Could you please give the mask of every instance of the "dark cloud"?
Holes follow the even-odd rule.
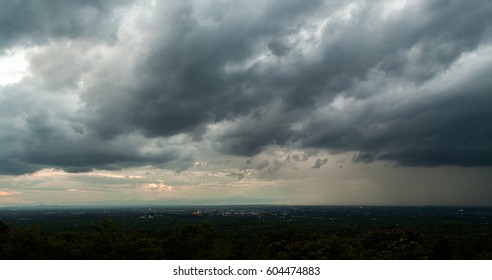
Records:
[[[273,145],[283,145],[290,141],[292,132],[290,129],[290,123],[285,115],[281,113],[279,108],[275,108],[275,106],[268,106],[270,107],[260,109],[247,116],[228,122],[224,122],[223,125],[219,125],[210,133],[214,148],[224,153],[249,156],[257,154],[261,151],[264,146]]]
[[[279,56],[283,56],[287,54],[289,52],[290,48],[285,44],[281,42],[273,41],[268,44],[269,51],[270,50],[274,55]]]
[[[258,113],[260,105],[276,101],[277,88],[264,83],[270,83],[270,79],[254,69],[241,69],[258,54],[269,50],[268,45],[272,38],[284,37],[295,32],[293,25],[300,23],[320,4],[316,1],[312,1],[308,4],[297,1],[278,2],[267,2],[262,4],[262,14],[247,1],[232,5],[224,4],[215,10],[185,1],[171,1],[164,3],[158,2],[153,21],[148,24],[157,32],[148,42],[149,50],[135,68],[134,73],[138,78],[138,85],[130,91],[115,109],[114,102],[121,94],[118,89],[101,96],[92,90],[87,99],[90,104],[96,104],[103,118],[123,119],[126,123],[150,137],[173,135],[179,133],[191,133],[198,137],[205,131],[204,126],[211,122],[235,119],[239,117]],[[264,143],[264,139],[258,140],[248,139],[244,145],[234,145],[235,140],[231,139],[230,144],[223,148],[226,152],[241,154],[255,154]],[[240,143],[244,138],[231,131],[230,138],[238,138]],[[236,146],[243,151],[235,151]],[[101,133],[107,133],[103,127]]]
[[[359,153],[354,155],[352,159],[353,162],[359,162],[368,163],[373,162],[376,158],[373,154],[369,153]]]
[[[47,4],[37,1],[6,1],[0,10],[0,51],[14,47],[43,46],[28,57],[31,75],[12,87],[3,86],[0,93],[1,157],[0,172],[12,174],[30,172],[50,166],[72,171],[82,171],[97,168],[111,169],[144,164],[189,164],[196,145],[205,143],[211,148],[226,154],[254,156],[270,146],[325,149],[331,152],[356,151],[353,161],[391,160],[401,165],[427,166],[446,165],[492,165],[491,143],[492,104],[490,75],[492,71],[492,4],[488,1],[436,1],[409,1],[403,9],[390,11],[386,1],[239,1],[231,3],[180,1],[137,2],[119,1],[51,1]],[[293,164],[301,159],[299,155],[292,155],[289,160]],[[326,163],[319,159],[318,167]]]
[[[312,123],[305,127],[305,133],[310,135],[304,139],[307,145],[345,150],[349,149],[362,151],[353,159],[356,161],[369,162],[376,159],[395,160],[401,165],[418,166],[457,165],[468,166],[491,165],[492,156],[488,139],[492,136],[489,125],[492,117],[488,109],[492,103],[492,99],[488,93],[488,89],[492,84],[484,77],[492,72],[492,68],[484,64],[468,70],[466,76],[457,77],[450,73],[449,80],[441,79],[430,85],[421,92],[415,91],[406,92],[403,96],[415,94],[423,96],[407,102],[402,100],[391,107],[383,109],[380,105],[369,102],[361,106],[362,110],[347,108],[345,112],[337,112],[344,117],[336,116],[332,119],[327,115],[312,119]],[[327,125],[330,129],[318,130],[322,124]],[[354,106],[354,101],[349,101],[347,106]]]
[[[317,158],[316,162],[314,164],[311,168],[312,169],[320,169],[323,165],[327,164],[328,160],[327,158],[323,159],[319,158]]]
[[[226,174],[226,176],[231,177],[235,179],[240,180],[244,179],[245,175],[244,172],[234,172]]]
[[[112,42],[116,41],[117,22],[112,18],[109,15],[114,8],[128,4],[131,1],[123,0],[101,1],[84,0],[66,1],[59,0],[49,1],[23,0],[21,1],[11,0],[3,1],[0,10],[0,49],[18,45],[22,46],[40,44],[44,44],[54,39],[62,38],[73,39],[82,37]]]
[[[14,86],[1,87],[2,97],[0,107],[0,143],[2,147],[0,151],[0,174],[16,174],[31,173],[44,168],[54,167],[70,172],[86,172],[95,168],[113,170],[136,165],[146,165],[165,166],[175,169],[186,168],[192,164],[191,152],[180,145],[187,140],[183,138],[181,144],[172,143],[165,139],[148,139],[136,134],[127,134],[111,139],[102,139],[96,136],[90,127],[83,123],[84,116],[76,111],[71,111],[72,101],[71,96],[67,95],[62,96],[41,92],[30,93],[30,88],[25,88]],[[43,94],[43,98],[38,97]]]

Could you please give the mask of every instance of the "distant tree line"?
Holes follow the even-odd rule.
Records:
[[[261,232],[240,237],[218,231],[207,223],[184,225],[160,232],[149,230],[123,230],[110,220],[105,219],[88,232],[75,232],[63,231],[49,234],[35,226],[19,228],[11,228],[0,220],[0,259],[102,259],[150,259],[308,259],[312,260],[325,259],[492,259],[492,239],[490,235],[472,236],[455,236],[439,233],[424,233],[412,228],[376,228],[349,236],[342,236],[335,234],[305,232],[293,226],[287,226],[265,230]]]

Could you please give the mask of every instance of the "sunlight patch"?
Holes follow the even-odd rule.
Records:
[[[395,0],[393,1],[388,1],[384,6],[384,8],[381,14],[381,18],[386,19],[390,17],[391,15],[400,11],[406,6],[407,2],[407,0]]]
[[[18,82],[25,76],[28,74],[29,65],[25,58],[26,51],[21,49],[17,50],[7,50],[4,54],[0,55],[0,86],[14,84]]]
[[[159,182],[157,183],[151,183],[144,185],[143,189],[149,191],[166,192],[170,192],[175,190],[176,189],[175,187],[170,185],[166,185],[163,180],[159,180]]]
[[[12,196],[18,193],[16,192],[4,191],[0,191],[0,197],[7,197]]]

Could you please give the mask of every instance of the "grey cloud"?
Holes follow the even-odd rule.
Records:
[[[277,56],[283,56],[287,54],[289,52],[290,48],[285,44],[281,42],[275,41],[273,41],[268,44],[268,47],[273,54]]]
[[[55,42],[44,48],[43,50],[31,55],[28,57],[30,68],[33,74],[33,78],[38,85],[37,86],[53,91],[71,89],[77,88],[81,76],[90,69],[93,62],[87,53],[89,49],[86,42],[78,44],[73,42],[69,44],[62,42],[59,43]]]
[[[267,160],[265,160],[263,161],[258,163],[255,168],[259,170],[266,169],[270,164],[271,163]]]
[[[235,179],[240,180],[244,179],[245,175],[244,172],[235,172],[231,173],[228,173],[227,176],[230,177],[234,178]]]
[[[353,162],[359,162],[368,163],[372,162],[377,159],[376,158],[372,153],[359,153],[354,155],[352,159]]]
[[[328,160],[327,158],[323,159],[319,158],[317,158],[316,162],[314,164],[311,168],[312,169],[320,169],[323,165],[327,164]]]
[[[14,86],[1,88],[0,119],[0,144],[3,148],[0,152],[0,174],[16,174],[31,173],[44,168],[54,167],[70,172],[86,172],[95,168],[113,170],[136,165],[152,165],[180,169],[188,167],[192,164],[192,149],[184,149],[175,143],[171,143],[164,139],[147,139],[137,134],[127,134],[111,139],[103,139],[96,137],[91,129],[83,123],[83,117],[63,106],[70,106],[70,96],[51,95],[45,92],[30,93],[27,89]],[[43,94],[43,99],[38,99],[37,94]]]
[[[276,146],[263,152],[262,154],[255,158],[251,158],[246,165],[254,167],[256,170],[276,172],[283,168],[299,169],[298,163],[304,163],[314,158],[316,159],[314,165],[311,169],[317,169],[328,162],[328,159],[322,159],[317,156],[319,152],[314,150],[298,151],[294,151],[286,149],[282,149]]]
[[[282,4],[275,2],[260,2],[264,9],[263,13],[257,13],[247,1],[232,5],[222,3],[220,8],[212,11],[195,3],[186,1],[158,2],[152,27],[156,30],[155,36],[148,41],[149,51],[133,71],[140,81],[136,88],[130,89],[126,99],[115,109],[113,102],[119,96],[118,89],[105,95],[116,95],[110,98],[91,95],[90,103],[96,103],[102,118],[122,119],[134,129],[140,130],[149,137],[173,135],[179,133],[191,133],[198,138],[203,134],[207,123],[233,119],[250,114],[263,104],[275,101],[277,89],[262,84],[269,81],[260,77],[261,73],[249,70],[230,73],[228,68],[246,63],[259,53],[268,50],[269,39],[292,34],[292,24],[299,23],[314,9],[320,4],[316,1],[312,1],[308,4],[297,1],[288,1]],[[250,143],[251,148],[246,144],[240,154],[254,154],[262,144]],[[232,148],[227,150],[234,153]]]
[[[382,1],[243,1],[231,3],[217,2],[161,1],[130,24],[135,30],[136,42],[118,41],[119,23],[128,19],[116,10],[128,1],[77,1],[73,2],[53,1],[43,5],[38,1],[8,1],[0,10],[0,49],[44,43],[44,49],[30,57],[32,77],[23,81],[24,94],[6,94],[14,89],[3,87],[1,91],[2,158],[0,168],[2,173],[25,173],[51,166],[75,172],[100,167],[108,169],[141,164],[189,164],[195,144],[204,141],[215,150],[227,154],[253,156],[272,146],[324,149],[333,152],[355,151],[354,161],[390,160],[402,165],[466,165],[492,165],[490,122],[492,118],[490,97],[492,4],[488,1],[409,1],[404,9],[381,17],[386,2]],[[61,41],[88,37],[94,46],[75,42],[64,47]],[[100,44],[105,44],[108,55],[97,55]],[[180,136],[188,140],[176,143],[168,139]],[[302,159],[298,154],[289,158],[293,163]],[[148,147],[148,151],[142,152],[141,145]],[[133,1],[128,7],[141,5]]]
[[[238,118],[231,122],[227,121],[218,124],[218,128],[214,130],[211,136],[214,148],[218,150],[229,154],[246,155],[251,156],[259,153],[263,147],[271,145],[283,145],[291,140],[291,133],[289,121],[285,121],[285,115],[281,114],[280,109],[275,106],[271,106],[257,111],[252,114],[242,118]]]
[[[490,165],[492,160],[489,147],[489,126],[491,114],[488,109],[491,100],[486,92],[489,87],[487,76],[491,70],[485,66],[475,73],[480,78],[466,77],[470,74],[453,77],[459,80],[458,88],[426,89],[426,85],[450,70],[460,57],[483,46],[490,38],[483,37],[489,35],[492,9],[490,3],[480,2],[472,6],[465,3],[421,2],[409,11],[412,16],[396,17],[389,22],[383,22],[374,17],[379,4],[363,3],[363,7],[349,24],[331,23],[324,28],[320,59],[315,62],[297,61],[293,71],[304,70],[295,77],[284,81],[282,87],[272,83],[280,77],[263,72],[260,81],[266,80],[270,90],[278,92],[284,106],[281,114],[265,114],[254,131],[240,129],[244,126],[239,122],[228,131],[240,131],[245,134],[238,137],[237,133],[223,133],[218,142],[228,144],[224,152],[251,154],[268,145],[270,141],[240,142],[255,139],[271,139],[275,136],[282,136],[282,144],[296,142],[306,147],[318,147],[336,151],[360,150],[361,154],[354,161],[369,161],[375,158],[393,160],[403,165],[423,165],[427,166],[444,165]],[[404,85],[415,88],[415,93],[409,90],[404,98],[412,99],[411,94],[421,94],[425,96],[418,101],[402,106],[400,101],[394,100],[386,101],[380,98],[375,102],[359,108],[345,108],[334,115],[318,118],[311,111],[321,110],[323,102],[331,102],[335,96],[353,99],[353,103],[380,96],[382,92]],[[303,123],[303,129],[295,131],[287,124],[306,116],[308,121]],[[257,137],[264,125],[270,122],[279,124],[274,129],[268,128],[268,137]],[[419,91],[438,92],[439,98],[429,97]],[[344,34],[338,38],[329,32],[342,29],[338,34]],[[394,107],[389,110],[379,111],[381,106]],[[420,21],[412,21],[412,18],[424,18]]]
[[[304,139],[308,145],[344,150],[358,150],[362,152],[354,157],[355,161],[369,162],[375,159],[393,160],[401,165],[416,166],[458,165],[469,166],[492,165],[492,156],[488,139],[492,136],[489,126],[492,117],[489,108],[492,103],[488,90],[492,84],[485,76],[490,74],[492,70],[485,61],[491,61],[491,53],[484,55],[484,61],[474,69],[468,69],[467,74],[457,77],[451,73],[447,80],[442,79],[431,85],[405,93],[404,96],[415,94],[426,96],[408,101],[401,100],[390,107],[382,108],[379,101],[372,102],[368,101],[357,109],[348,108],[343,112],[332,113],[340,116],[329,114],[312,121],[303,133],[311,135]],[[318,130],[321,124],[325,125],[330,129]]]
[[[33,0],[13,1],[3,1],[0,10],[0,50],[6,48],[17,45],[21,46],[46,43],[55,38],[67,38],[72,39],[82,37],[113,42],[116,40],[116,22],[110,16],[111,11],[116,7],[128,4],[130,1],[113,0],[111,1],[84,1],[80,0],[72,1],[64,1],[60,0],[48,1],[37,1]]]

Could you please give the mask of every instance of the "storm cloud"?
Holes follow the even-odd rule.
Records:
[[[90,38],[97,41],[115,41],[117,27],[111,16],[111,12],[116,8],[121,7],[130,2],[125,0],[99,1],[63,1],[59,0],[47,1],[21,0],[23,1],[5,1],[0,9],[0,49],[8,48],[14,45],[33,45],[44,44],[50,41],[65,38],[75,39],[76,38]]]
[[[0,9],[0,54],[7,56],[13,52],[25,52],[30,71],[21,80],[0,87],[0,174],[23,174],[50,167],[76,172],[96,169],[118,169],[131,166],[148,165],[182,169],[192,165],[194,156],[206,149],[228,155],[253,156],[270,147],[322,149],[332,153],[354,152],[353,161],[369,163],[376,160],[389,160],[403,166],[492,166],[492,80],[492,3],[488,1],[436,1],[205,1],[70,1],[51,1],[47,4],[37,1],[6,1]],[[313,168],[319,168],[327,162],[320,159]]]

